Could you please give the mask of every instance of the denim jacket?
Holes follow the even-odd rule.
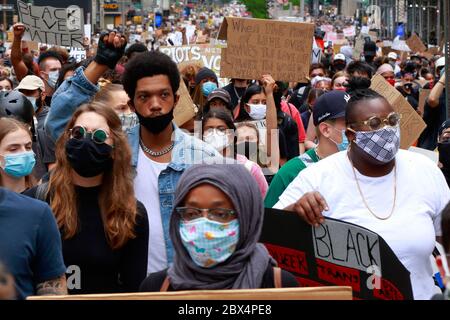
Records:
[[[158,178],[158,183],[160,206],[168,264],[172,263],[173,259],[173,246],[169,234],[169,225],[174,203],[175,191],[178,181],[185,169],[194,164],[209,163],[221,161],[222,157],[215,149],[202,141],[184,133],[173,123],[174,132],[172,138],[174,142],[174,147],[172,151],[172,158],[167,168],[161,172]],[[82,66],[76,70],[73,77],[63,82],[53,96],[50,111],[46,120],[45,127],[52,138],[56,140],[63,132],[66,125],[74,112],[80,105],[89,101],[98,90],[98,87],[94,85],[85,77]],[[127,130],[128,139],[132,152],[132,166],[136,170],[138,161],[139,149],[139,130],[140,126],[136,126]]]

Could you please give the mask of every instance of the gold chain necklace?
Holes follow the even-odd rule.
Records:
[[[396,169],[396,165],[394,162],[394,199],[392,209],[390,213],[387,217],[380,217],[373,212],[369,207],[363,194],[357,178],[356,171],[352,162],[349,155],[347,154],[353,169],[354,176],[356,183],[358,189],[364,204],[370,213],[378,219],[382,220],[386,220],[390,218],[392,215],[395,209],[396,199],[396,192],[397,178]]]

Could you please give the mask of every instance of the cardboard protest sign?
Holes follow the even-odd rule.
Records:
[[[26,29],[23,40],[33,41],[66,47],[74,47],[83,48],[84,26],[82,9],[78,7],[58,8],[47,6],[32,6],[19,0],[17,3],[20,22],[24,24]]]
[[[413,297],[409,271],[404,267],[395,254],[381,236],[367,229],[357,225],[325,217],[325,222],[318,227],[313,227],[305,222],[294,213],[273,209],[266,209],[260,242],[264,243],[270,253],[280,267],[294,274],[302,287],[329,286],[352,286],[353,296],[358,299],[377,300],[409,300]]]
[[[208,45],[192,45],[188,46],[180,46],[164,47],[160,47],[160,51],[168,55],[178,64],[192,62],[201,62],[201,65],[206,67],[212,70],[219,76],[221,67],[221,48],[217,47],[213,47]]]
[[[401,93],[392,86],[380,75],[375,75],[371,81],[372,83],[370,88],[386,98],[396,112],[400,113],[402,117],[400,123],[401,135],[400,148],[407,149],[417,140],[424,129],[427,126],[420,116],[411,106]]]
[[[258,79],[264,74],[271,74],[275,80],[286,81],[306,82],[311,59],[312,40],[314,33],[314,25],[309,23],[289,22],[272,20],[226,17],[220,28],[218,39],[227,41],[227,48],[222,49],[221,72],[222,77],[246,79]]]
[[[14,37],[13,32],[9,32],[8,30],[7,35],[7,42],[13,42]]]
[[[426,101],[426,100],[430,94],[431,90],[429,89],[420,89],[419,97],[418,110],[419,111],[421,116],[423,117],[424,112],[424,108]]]
[[[179,89],[177,93],[180,97],[174,109],[174,121],[178,127],[192,119],[195,115],[195,105],[192,100],[184,82],[181,78]]]
[[[352,58],[355,60],[360,60],[362,54],[364,49],[364,39],[361,34],[356,40],[355,43],[353,50]]]
[[[39,43],[30,41],[28,41],[27,44],[29,50],[32,51],[32,50],[35,51],[39,51]]]
[[[419,37],[414,33],[411,37],[406,40],[406,43],[411,50],[411,51],[416,52],[424,52],[428,49],[427,48],[423,43]]]

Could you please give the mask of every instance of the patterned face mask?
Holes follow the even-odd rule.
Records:
[[[206,218],[200,218],[188,222],[180,221],[180,235],[184,246],[192,259],[199,267],[210,268],[228,259],[235,250],[239,237],[239,223],[237,219],[224,223],[212,221]]]
[[[356,137],[354,141],[356,145],[367,153],[375,159],[381,162],[385,163],[389,162],[394,158],[398,151],[400,144],[400,128],[398,125],[394,127],[388,126],[377,130],[371,131],[355,131]]]

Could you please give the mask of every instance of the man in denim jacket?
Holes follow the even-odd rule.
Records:
[[[168,56],[158,52],[144,52],[128,62],[122,80],[124,87],[130,99],[129,104],[138,116],[140,124],[127,132],[132,153],[132,165],[136,172],[134,183],[136,196],[146,207],[150,226],[148,266],[147,272],[150,273],[166,269],[173,259],[173,248],[169,236],[169,223],[173,208],[174,194],[177,183],[184,170],[193,164],[220,161],[221,157],[216,150],[203,142],[184,133],[172,122],[174,108],[180,96],[176,95],[179,87],[180,75],[177,66]],[[118,34],[112,32],[102,36],[99,41],[97,55],[86,69],[78,68],[73,77],[65,81],[53,96],[51,108],[44,127],[55,141],[63,132],[74,111],[82,104],[88,102],[98,90],[97,81],[108,68],[113,68],[122,55],[127,41]]]

